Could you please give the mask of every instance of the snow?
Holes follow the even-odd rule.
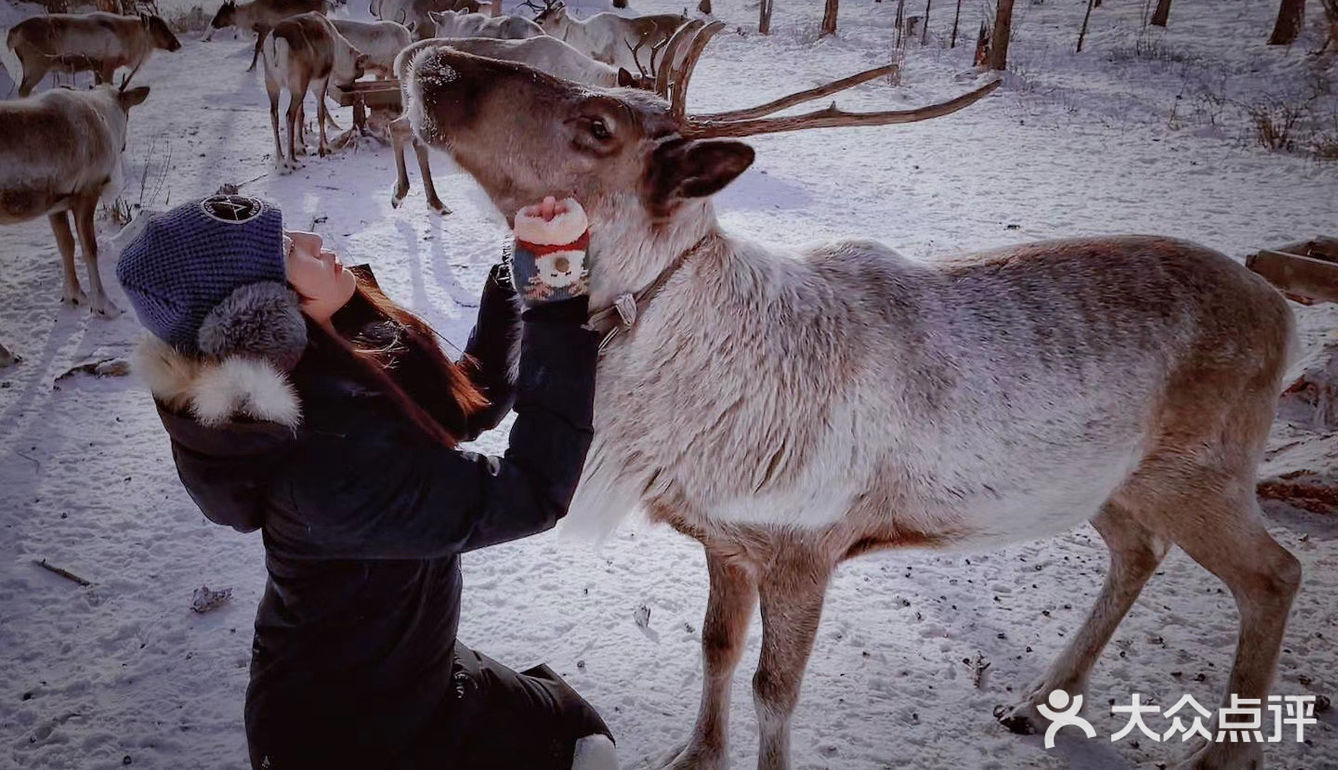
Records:
[[[792,243],[852,236],[873,238],[921,258],[1063,235],[1151,232],[1190,238],[1240,258],[1252,250],[1336,230],[1338,166],[1253,146],[1244,105],[1306,99],[1320,119],[1337,110],[1323,90],[1335,57],[1307,57],[1320,41],[1316,20],[1291,49],[1266,47],[1275,0],[1177,0],[1166,32],[1140,33],[1140,4],[1108,2],[1094,12],[1083,55],[1072,53],[1085,2],[1018,3],[1011,54],[1016,70],[997,94],[953,117],[895,128],[822,131],[757,138],[757,164],[717,199],[725,228],[751,237]],[[242,717],[253,613],[265,579],[260,539],[206,523],[179,485],[150,398],[127,378],[56,377],[87,360],[126,356],[139,332],[130,313],[108,322],[59,305],[61,268],[48,225],[40,220],[0,229],[0,341],[26,360],[0,373],[0,763],[25,768],[244,768]],[[794,722],[794,759],[799,768],[1122,768],[1177,758],[1181,745],[1108,740],[1124,723],[1100,712],[1138,692],[1168,704],[1186,692],[1212,707],[1223,689],[1237,626],[1233,603],[1220,582],[1175,550],[1142,596],[1095,669],[1087,702],[1101,740],[1062,739],[1055,750],[1005,732],[990,715],[1038,676],[1079,625],[1102,580],[1107,556],[1099,537],[1087,526],[1063,536],[980,555],[885,552],[846,563],[834,579]],[[453,214],[443,218],[426,209],[416,171],[403,209],[390,208],[394,166],[388,149],[364,143],[286,176],[273,171],[266,99],[260,73],[245,73],[252,43],[223,33],[204,44],[192,32],[176,54],[158,52],[136,78],[154,91],[131,115],[124,199],[158,210],[229,184],[282,205],[290,227],[317,230],[347,261],[372,263],[383,287],[460,345],[472,321],[480,286],[506,235],[478,188],[441,155],[434,156],[437,186]],[[707,593],[701,548],[667,529],[631,525],[597,549],[553,533],[467,555],[461,639],[518,668],[545,660],[592,700],[615,731],[624,763],[642,766],[687,738],[700,689],[699,630]],[[846,2],[838,38],[816,40],[819,4],[777,6],[772,37],[724,33],[710,46],[693,81],[692,109],[739,107],[885,62],[895,4]],[[1275,693],[1338,695],[1338,520],[1279,510],[1270,530],[1304,565],[1305,579],[1288,627]],[[965,4],[958,48],[944,49],[954,7],[941,2],[932,10],[930,46],[910,46],[901,86],[866,84],[840,100],[851,109],[908,107],[959,94],[979,81],[968,70],[981,4]],[[755,620],[735,682],[730,731],[734,766],[756,763],[756,731],[749,682],[761,631]],[[1298,743],[1267,746],[1271,768],[1338,768],[1338,722],[1331,711]],[[1298,309],[1309,354],[1334,333],[1333,308]],[[115,301],[129,307],[113,279],[116,226],[104,220],[102,270]],[[754,29],[755,5],[717,0],[716,12],[734,28]],[[232,600],[205,615],[190,611],[193,591],[232,589]],[[1312,457],[1337,457],[1332,435],[1303,434]],[[34,565],[41,558],[94,582],[86,589]],[[0,5],[0,25],[11,25],[35,7]],[[679,10],[681,2],[635,0],[636,12]],[[967,663],[980,654],[992,663],[977,689]],[[506,435],[499,430],[479,444],[499,451]]]

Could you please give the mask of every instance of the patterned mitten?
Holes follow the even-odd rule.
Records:
[[[588,291],[585,257],[589,242],[588,220],[582,207],[576,200],[569,198],[559,201],[550,195],[541,203],[522,208],[516,215],[513,229],[515,240],[512,262],[512,280],[517,292],[528,306],[532,306],[586,295]]]

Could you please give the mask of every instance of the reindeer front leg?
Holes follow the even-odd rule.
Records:
[[[727,742],[727,723],[732,675],[743,653],[747,631],[758,595],[755,568],[742,560],[725,556],[710,546],[705,546],[710,585],[710,592],[702,633],[703,683],[699,710],[689,743],[667,766],[675,770],[694,768],[724,768],[728,765]]]
[[[93,312],[104,317],[114,317],[121,312],[106,295],[98,267],[98,249],[94,219],[99,197],[94,194],[77,198],[72,208],[76,230],[82,249],[90,285],[93,291],[93,298],[90,307]]]
[[[778,562],[770,564],[760,580],[761,616],[763,623],[763,637],[759,665],[753,679],[754,700],[758,718],[760,737],[758,770],[787,770],[790,766],[790,720],[798,701],[801,683],[816,634],[832,566],[822,555],[791,547]]]

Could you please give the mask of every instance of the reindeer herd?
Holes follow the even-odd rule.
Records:
[[[998,81],[926,108],[857,113],[830,107],[781,117],[773,114],[890,73],[882,66],[752,107],[707,114],[687,112],[687,90],[698,59],[724,23],[671,15],[571,17],[562,5],[545,6],[534,20],[415,0],[372,0],[379,23],[329,19],[324,0],[228,0],[209,25],[255,31],[270,107],[276,167],[292,169],[305,148],[304,96],[315,96],[319,154],[327,153],[327,89],[351,84],[368,72],[398,80],[402,111],[388,124],[397,162],[396,206],[409,190],[403,148],[413,145],[431,207],[447,213],[431,184],[428,148],[448,152],[505,214],[554,191],[575,195],[591,214],[592,326],[605,334],[597,380],[595,438],[569,519],[571,526],[605,531],[638,508],[703,544],[711,580],[702,638],[704,673],[697,723],[669,768],[726,768],[730,685],[755,605],[765,626],[753,691],[760,733],[759,768],[789,768],[790,723],[831,576],[843,560],[885,548],[981,548],[1058,533],[1090,520],[1110,548],[1110,573],[1090,614],[1053,665],[1000,719],[1013,730],[1035,731],[1050,690],[1083,693],[1094,662],[1173,543],[1229,585],[1241,612],[1241,629],[1227,696],[1266,699],[1299,575],[1298,562],[1267,533],[1254,496],[1255,475],[1284,371],[1298,349],[1292,314],[1279,292],[1229,258],[1194,244],[1150,236],[1033,243],[924,265],[866,239],[788,250],[749,242],[721,231],[710,199],[753,163],[754,151],[738,138],[804,129],[901,124],[945,116],[983,99]],[[30,20],[9,33],[24,95],[0,106],[0,224],[48,216],[65,266],[67,303],[86,301],[74,271],[73,217],[99,314],[115,313],[98,278],[93,218],[98,199],[116,173],[130,109],[149,94],[128,81],[152,50],[180,47],[160,19],[84,14]],[[1258,743],[1201,744],[1177,769],[1245,770],[1263,765]],[[96,88],[27,94],[50,69],[95,72]],[[286,153],[280,140],[279,101],[287,90]],[[110,82],[118,66],[132,69],[119,86]]]

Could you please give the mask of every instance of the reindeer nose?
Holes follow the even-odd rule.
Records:
[[[555,269],[562,273],[566,273],[570,271],[570,262],[568,257],[557,257],[554,263]]]

